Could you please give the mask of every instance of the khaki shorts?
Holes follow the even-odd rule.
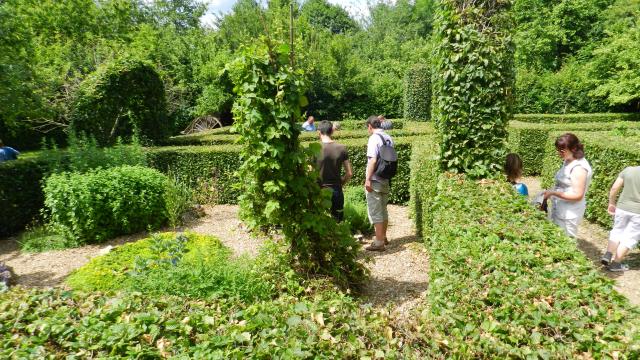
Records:
[[[387,206],[390,187],[388,181],[384,182],[375,181],[371,181],[372,192],[367,192],[365,189],[367,203],[368,215],[370,223],[375,224],[384,222],[388,220]]]
[[[567,235],[573,238],[577,238],[578,232],[578,227],[582,220],[582,218],[564,219],[557,217],[552,211],[551,216],[552,222],[559,226]]]
[[[609,240],[617,242],[629,249],[633,249],[637,244],[640,239],[640,215],[620,209],[616,209],[615,213],[613,230],[611,230]]]

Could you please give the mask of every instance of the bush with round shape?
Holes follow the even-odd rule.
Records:
[[[158,228],[166,222],[165,194],[170,183],[168,178],[156,170],[137,166],[124,166],[107,169],[99,169],[84,173],[63,173],[51,175],[44,183],[45,207],[51,226],[79,244],[100,242],[118,235],[133,233],[151,228]]]
[[[129,138],[134,134],[145,141],[158,142],[169,136],[170,126],[168,119],[164,85],[160,76],[152,65],[144,61],[132,59],[120,59],[101,67],[88,77],[80,86],[75,96],[71,118],[71,127],[73,131],[95,137],[99,144],[103,146],[115,143],[118,137]]]
[[[429,121],[431,118],[431,75],[429,67],[424,64],[416,64],[407,71],[404,81],[404,117],[407,120],[422,121]]]

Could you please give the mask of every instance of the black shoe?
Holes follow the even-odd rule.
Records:
[[[606,266],[607,266],[611,263],[612,257],[612,253],[607,251],[602,257],[601,259],[601,263]]]
[[[617,262],[610,262],[612,263],[608,266],[608,270],[612,272],[623,272],[629,270],[629,268],[627,264],[625,264]]]

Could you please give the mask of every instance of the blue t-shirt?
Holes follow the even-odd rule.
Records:
[[[302,129],[306,131],[316,131],[316,128],[315,123],[311,123],[305,122],[302,125]]]
[[[19,155],[19,152],[12,148],[7,146],[0,148],[0,162],[2,162],[10,160],[17,160],[17,156]]]
[[[523,183],[517,183],[513,184],[514,189],[518,192],[517,193],[523,196],[528,196],[528,190],[527,186]]]

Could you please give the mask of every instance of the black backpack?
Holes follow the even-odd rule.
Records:
[[[376,175],[384,179],[390,179],[397,174],[397,153],[391,144],[391,140],[386,140],[381,134],[377,134],[382,140],[382,144],[380,147],[376,166],[375,175]]]

